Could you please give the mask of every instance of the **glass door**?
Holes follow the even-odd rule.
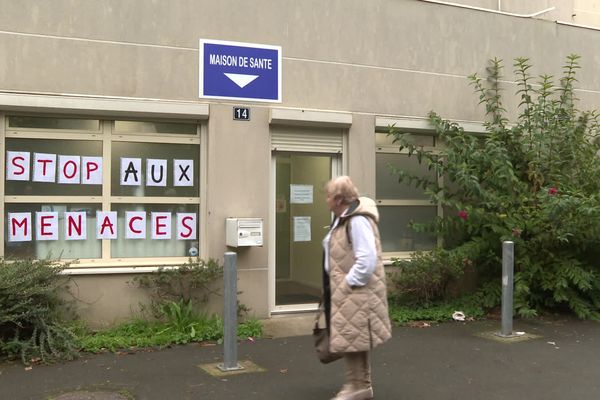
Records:
[[[275,307],[286,306],[310,305],[318,302],[321,296],[322,280],[322,240],[331,221],[331,214],[327,207],[324,186],[336,168],[338,156],[334,154],[321,154],[294,152],[274,152],[275,165]]]

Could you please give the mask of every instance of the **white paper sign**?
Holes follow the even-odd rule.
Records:
[[[32,180],[35,182],[56,182],[56,160],[57,158],[56,154],[38,153],[34,153],[33,170],[33,176]]]
[[[65,240],[87,240],[87,216],[85,210],[80,212],[64,212],[65,228]]]
[[[193,168],[194,160],[184,160],[174,159],[174,186],[193,186],[194,174],[194,166]]]
[[[32,241],[32,217],[30,212],[25,212],[21,213],[8,213],[8,242],[15,242]]]
[[[167,160],[159,159],[147,159],[146,176],[146,186],[158,186],[165,187],[167,184]]]
[[[172,218],[170,212],[151,212],[151,239],[171,239],[172,226],[171,223]]]
[[[197,234],[196,230],[197,222],[197,218],[196,213],[177,213],[177,240],[193,240],[197,239]]]
[[[36,240],[41,241],[54,240],[58,240],[58,212],[36,212]]]
[[[6,170],[6,179],[14,181],[28,181],[30,178],[30,152],[19,152],[7,151]]]
[[[311,216],[295,216],[294,219],[294,242],[304,242],[311,241]]]
[[[127,211],[125,220],[126,224],[125,229],[126,235],[126,239],[146,239],[146,212],[141,212]]]
[[[137,186],[141,185],[141,158],[121,158],[120,171],[120,184],[126,186]]]
[[[102,180],[103,170],[102,157],[96,157],[82,156],[81,159],[82,166],[81,175],[81,184],[102,185]]]
[[[58,183],[65,184],[80,184],[80,172],[81,160],[80,156],[68,156],[58,155]]]
[[[117,239],[117,211],[110,211],[106,212],[102,211],[97,211],[96,218],[97,221],[96,232],[97,239]]]
[[[313,185],[299,185],[292,184],[290,187],[290,204],[313,204]]]

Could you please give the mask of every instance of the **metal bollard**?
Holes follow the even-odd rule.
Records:
[[[510,241],[504,241],[502,245],[502,324],[500,336],[505,337],[513,337],[513,297],[514,275],[514,242]]]
[[[223,363],[217,366],[223,372],[240,370],[244,368],[238,363],[237,356],[237,275],[236,262],[237,254],[234,252],[226,252],[224,256],[224,311],[223,315],[224,323],[223,348],[224,352]]]

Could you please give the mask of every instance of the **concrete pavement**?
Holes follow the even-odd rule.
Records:
[[[504,400],[513,399],[544,400],[596,400],[600,398],[600,324],[567,318],[514,321],[514,331],[524,331],[535,338],[522,341],[507,342],[493,339],[491,333],[500,329],[500,321],[451,322],[424,328],[395,327],[393,339],[375,350],[372,358],[375,399],[446,400]],[[293,337],[244,341],[238,346],[238,359],[252,362],[265,371],[214,377],[205,372],[199,366],[222,361],[222,346],[188,345],[153,351],[141,351],[130,354],[112,354],[90,355],[75,361],[49,366],[35,366],[28,371],[19,363],[0,364],[0,400],[102,400],[257,399],[314,400],[331,398],[343,382],[343,365],[339,362],[328,365],[320,365],[314,356],[310,335]]]

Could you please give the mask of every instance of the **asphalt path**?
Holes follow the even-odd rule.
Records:
[[[600,323],[566,318],[515,321],[513,332],[525,332],[523,336],[515,340],[504,340],[493,334],[500,330],[500,321],[453,322],[425,327],[395,327],[393,339],[373,351],[372,362],[375,399],[446,400],[504,400],[513,399],[542,400],[600,400]],[[250,340],[242,341],[238,347],[238,359],[248,366],[243,373],[228,372],[221,376],[210,375],[212,365],[223,361],[222,346],[193,344],[162,349],[111,354],[87,355],[75,361],[52,365],[27,368],[17,362],[0,364],[0,400],[104,400],[255,399],[314,400],[331,398],[343,382],[343,364],[339,362],[322,366],[314,355],[310,335],[289,338]]]

